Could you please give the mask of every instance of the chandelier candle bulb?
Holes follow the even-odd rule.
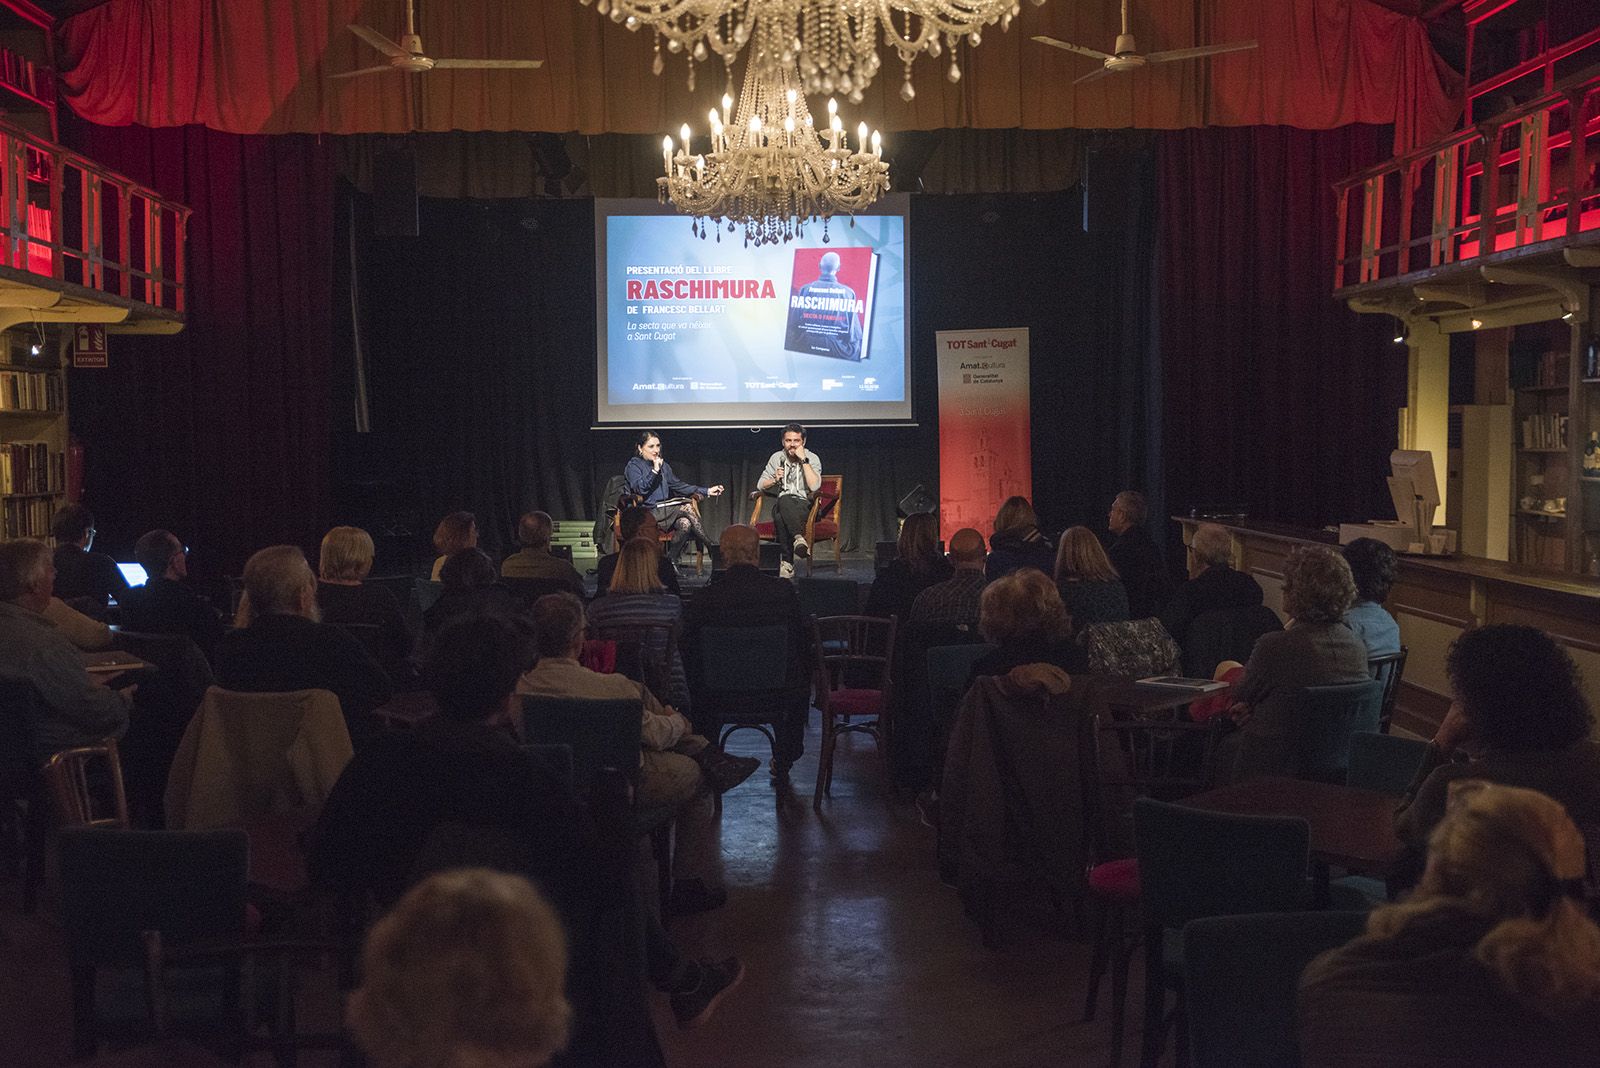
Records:
[[[670,176],[671,171],[671,155],[673,146],[673,142],[670,136],[665,136],[662,143],[663,151],[664,167]]]
[[[863,121],[858,126],[858,133],[857,152],[863,152],[867,151],[868,141],[868,125]]]

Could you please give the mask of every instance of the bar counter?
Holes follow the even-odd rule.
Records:
[[[1385,607],[1397,618],[1408,657],[1395,717],[1396,726],[1428,738],[1448,708],[1450,698],[1444,663],[1449,644],[1465,629],[1492,623],[1524,623],[1546,631],[1567,648],[1581,670],[1590,706],[1600,712],[1600,580],[1540,571],[1504,562],[1455,554],[1447,557],[1400,556],[1397,579]],[[1306,529],[1267,521],[1213,521],[1183,516],[1172,519],[1180,525],[1186,545],[1199,522],[1216,522],[1234,536],[1234,567],[1255,577],[1266,591],[1266,603],[1282,615],[1283,560],[1296,545],[1316,544],[1337,548],[1337,536],[1331,531]]]

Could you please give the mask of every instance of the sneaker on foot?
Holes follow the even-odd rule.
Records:
[[[781,560],[779,566],[779,576],[781,579],[792,580],[795,572],[792,562],[785,560]]]
[[[725,793],[747,780],[761,764],[759,758],[734,756],[707,745],[707,751],[700,756],[700,767],[707,782],[717,794]]]
[[[684,916],[713,910],[723,907],[727,901],[726,889],[709,887],[700,879],[682,879],[675,881],[667,908],[668,916]]]
[[[701,982],[690,991],[670,995],[670,1003],[680,1029],[692,1029],[708,1022],[721,999],[741,982],[744,974],[744,967],[737,957],[731,957],[719,962],[701,961]]]
[[[809,557],[809,546],[805,539],[802,535],[796,535],[793,544],[793,551],[796,558],[805,559]]]

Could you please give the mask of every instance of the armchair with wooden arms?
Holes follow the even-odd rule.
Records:
[[[613,520],[613,534],[618,552],[622,544],[621,521],[622,512],[625,508],[639,506],[648,507],[639,495],[624,491],[618,499]],[[695,573],[699,576],[703,571],[705,546],[697,542],[695,548],[696,556]],[[690,497],[688,506],[695,516],[697,525],[700,521],[699,502],[703,496],[697,493]],[[658,529],[658,543],[664,548],[671,540],[674,534],[669,530],[663,531]]]
[[[824,474],[813,497],[802,534],[812,550],[807,558],[807,575],[812,573],[817,543],[821,541],[832,541],[834,549],[836,571],[842,573],[841,537],[842,527],[842,476]],[[756,492],[753,496],[753,504],[749,525],[756,530],[760,540],[776,541],[775,523],[770,520],[762,521],[761,516],[764,504],[769,494]]]

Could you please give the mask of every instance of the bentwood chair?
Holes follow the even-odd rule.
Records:
[[[817,492],[813,495],[811,506],[806,518],[803,535],[810,548],[810,554],[807,558],[807,575],[812,574],[817,544],[821,541],[833,542],[836,571],[842,574],[841,534],[842,530],[842,476],[824,474],[821,479]],[[762,521],[761,515],[765,503],[770,494],[756,493],[748,525],[756,530],[761,540],[772,541],[776,539],[775,523],[770,520]]]
[[[1408,648],[1402,645],[1398,652],[1369,658],[1368,667],[1374,678],[1383,683],[1382,701],[1378,731],[1388,735],[1402,679],[1408,653]]]
[[[128,806],[116,740],[109,737],[96,745],[77,747],[55,753],[44,766],[43,775],[50,788],[56,809],[58,825],[62,827],[106,827],[126,829],[130,826]],[[96,763],[103,765],[103,771],[91,770]],[[96,793],[107,795],[97,800]]]
[[[838,736],[849,732],[865,733],[873,739],[887,775],[887,740],[891,730],[892,685],[890,667],[894,648],[897,619],[844,615],[811,619],[815,701],[821,716],[822,736],[813,806],[820,811],[823,796],[830,795]]]

